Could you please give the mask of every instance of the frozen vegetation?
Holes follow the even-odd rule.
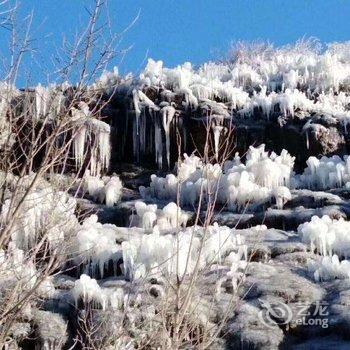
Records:
[[[174,333],[175,320],[183,319],[178,332],[189,326],[186,349],[195,348],[192,342],[209,338],[216,341],[211,348],[222,349],[248,344],[255,349],[277,349],[284,342],[301,346],[311,341],[319,342],[324,333],[332,341],[347,341],[340,338],[350,325],[348,313],[350,282],[350,206],[349,202],[350,168],[348,125],[350,118],[350,43],[329,44],[323,51],[305,41],[292,46],[274,48],[269,45],[238,46],[225,62],[210,62],[195,68],[190,62],[174,68],[166,68],[162,62],[150,59],[140,76],[120,76],[117,70],[106,72],[93,84],[84,88],[84,97],[71,103],[71,96],[76,86],[64,84],[21,91],[5,83],[0,84],[0,150],[5,154],[9,151],[28,167],[23,174],[20,167],[9,170],[5,163],[0,167],[1,201],[0,224],[8,238],[0,240],[0,298],[2,315],[8,315],[6,292],[17,290],[19,296],[30,292],[34,296],[13,319],[7,334],[17,344],[25,344],[24,339],[40,339],[41,348],[56,350],[71,346],[87,325],[101,328],[91,330],[90,341],[109,341],[107,349],[137,349],[150,342],[152,348],[161,348],[157,342]],[[28,162],[30,151],[20,141],[21,134],[13,132],[8,115],[15,100],[25,110],[31,138],[41,127],[47,140],[66,114],[69,121],[69,130],[59,131],[52,148],[60,150],[69,143],[64,159],[41,172],[46,165],[41,162],[50,146],[45,146]],[[259,313],[266,305],[285,303],[293,310],[301,303],[309,310],[322,301],[330,304],[328,318],[332,320],[327,331],[297,325],[294,315],[285,329],[282,321],[269,326],[257,321]],[[186,305],[186,312],[174,315],[174,306]],[[296,140],[286,134],[274,139],[281,132],[295,132]],[[105,105],[95,114],[98,103]],[[17,156],[20,148],[26,155]]]
[[[213,165],[209,163],[204,164],[199,157],[192,155],[188,157],[185,153],[184,161],[178,164],[178,175],[169,174],[164,178],[160,178],[154,175],[151,176],[151,182],[148,188],[140,187],[140,193],[145,199],[152,198],[175,200],[179,190],[181,203],[185,205],[194,206],[202,195],[204,201],[210,202],[215,200],[219,203],[228,205],[231,210],[238,210],[255,203],[270,201],[272,197],[276,200],[278,208],[282,208],[285,201],[291,199],[291,194],[289,190],[294,160],[284,149],[279,156],[274,153],[268,154],[262,144],[258,149],[251,146],[246,156],[246,162],[242,163],[238,153],[233,160],[225,162],[222,166],[217,163]]]

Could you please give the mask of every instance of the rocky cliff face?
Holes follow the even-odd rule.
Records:
[[[107,73],[72,104],[75,88],[70,86],[44,88],[40,86],[30,91],[13,91],[11,101],[1,100],[2,135],[11,135],[15,146],[23,136],[8,130],[7,103],[15,104],[28,120],[27,139],[33,132],[31,121],[35,120],[39,128],[46,115],[51,116],[44,135],[50,135],[50,127],[64,110],[74,122],[68,137],[75,137],[65,169],[57,167],[58,174],[51,174],[36,191],[37,211],[26,205],[28,213],[39,220],[27,221],[32,227],[23,237],[18,229],[11,239],[13,250],[0,255],[8,266],[17,261],[36,239],[35,231],[48,226],[48,218],[55,214],[62,220],[62,207],[69,206],[69,212],[60,223],[61,232],[50,232],[49,244],[62,243],[69,237],[73,243],[64,273],[50,277],[40,294],[41,302],[15,321],[11,335],[15,342],[29,349],[35,345],[55,349],[73,346],[75,337],[82,332],[81,320],[88,315],[91,325],[99,325],[99,332],[92,341],[100,345],[105,338],[114,339],[108,349],[137,348],[138,341],[157,333],[161,308],[167,289],[166,281],[174,275],[174,250],[179,239],[181,267],[188,259],[189,271],[193,271],[196,257],[201,251],[200,272],[195,289],[193,326],[203,340],[205,326],[220,335],[211,348],[234,349],[322,348],[320,344],[333,348],[348,348],[350,268],[349,206],[350,168],[348,124],[350,117],[349,104],[350,60],[346,44],[330,46],[326,52],[320,53],[307,48],[286,48],[274,51],[241,52],[234,60],[224,63],[208,63],[196,69],[188,63],[170,70],[152,59],[139,77],[121,77],[114,73]],[[61,192],[50,194],[46,202],[38,200],[47,188],[58,184],[60,189],[73,178],[72,174],[83,165],[74,188],[75,198]],[[199,222],[204,222],[212,201],[210,191],[219,188],[207,239],[199,250],[203,228],[193,226],[197,215]],[[97,105],[103,107],[99,114],[92,113]],[[203,182],[205,189],[204,200],[200,195]],[[206,143],[208,154],[202,157]],[[226,324],[219,332],[220,321]]]
[[[303,169],[309,156],[316,156],[347,155],[349,147],[349,136],[343,123],[330,114],[326,114],[297,110],[293,116],[286,116],[282,114],[278,105],[267,120],[260,107],[255,108],[252,116],[243,116],[236,111],[230,113],[225,103],[207,100],[203,102],[194,109],[184,108],[186,99],[185,95],[176,96],[172,99],[162,100],[162,89],[156,95],[153,88],[146,88],[144,92],[153,99],[154,106],[144,106],[139,117],[139,123],[137,127],[135,112],[133,108],[131,97],[124,97],[122,102],[111,103],[106,112],[111,119],[112,130],[111,135],[113,157],[118,161],[138,164],[164,169],[171,168],[177,160],[179,155],[178,144],[181,144],[181,153],[191,154],[197,150],[202,154],[208,127],[211,131],[210,135],[211,141],[211,154],[215,154],[215,131],[219,134],[218,141],[230,137],[232,141],[232,152],[246,153],[250,145],[256,145],[265,144],[267,150],[279,152],[283,149],[296,156],[297,169]],[[168,107],[174,115],[171,119],[165,115],[164,106]],[[168,150],[170,162],[168,163]]]

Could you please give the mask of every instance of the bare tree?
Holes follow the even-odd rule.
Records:
[[[40,87],[19,91],[15,87],[25,55],[32,52],[31,44],[33,39],[31,35],[32,15],[27,18],[25,34],[19,37],[16,21],[17,5],[7,8],[9,2],[3,1],[0,5],[6,5],[6,10],[0,12],[0,24],[10,32],[10,64],[5,67],[4,84],[0,90],[0,116],[1,120],[0,151],[2,159],[0,167],[0,209],[1,215],[0,238],[0,346],[11,342],[12,328],[16,321],[25,317],[26,307],[38,304],[50,277],[61,272],[67,261],[74,232],[66,218],[75,212],[71,199],[79,190],[78,179],[88,167],[97,172],[104,164],[95,165],[100,151],[97,138],[92,129],[89,138],[89,144],[76,162],[75,142],[85,128],[89,128],[92,120],[101,120],[102,111],[114,95],[117,82],[105,98],[104,86],[94,83],[115,56],[122,33],[115,35],[110,29],[109,15],[102,15],[107,2],[101,0],[94,0],[93,8],[87,10],[89,20],[85,28],[76,35],[73,42],[66,40],[54,59],[56,73],[60,84],[49,88]],[[238,290],[243,277],[239,280],[225,311],[216,325],[198,316],[204,293],[210,309],[215,307],[217,291],[203,288],[203,276],[208,270],[202,263],[204,249],[218,204],[217,197],[220,190],[220,180],[213,183],[202,181],[199,198],[194,208],[194,226],[201,226],[201,236],[194,229],[191,237],[184,271],[180,270],[180,243],[181,224],[178,216],[175,233],[176,247],[174,254],[175,273],[161,276],[165,281],[163,295],[155,301],[156,315],[154,319],[141,318],[136,324],[130,321],[129,311],[137,308],[134,300],[126,300],[121,316],[116,320],[114,314],[95,309],[88,303],[82,313],[77,316],[77,335],[75,344],[85,349],[124,348],[132,344],[139,348],[152,349],[156,348],[173,349],[189,348],[208,349],[221,336],[228,319],[233,314],[238,296]],[[231,122],[225,127],[209,113],[205,123],[205,141],[203,149],[196,149],[204,164],[202,178],[207,179],[207,165],[218,162],[222,166],[232,155],[234,129]],[[54,213],[58,203],[61,210],[55,218],[49,216],[39,228],[34,218],[28,218],[28,214],[36,213],[40,205],[45,205],[47,211]],[[63,191],[72,195],[67,197],[53,185],[55,176],[74,169],[76,173]],[[221,144],[212,131],[215,127],[226,133]],[[111,321],[116,323],[116,329],[112,332],[106,331],[105,325]],[[200,243],[196,246],[196,258],[191,268],[190,263],[195,241]],[[177,189],[177,206],[181,207],[181,182]],[[178,136],[178,162],[181,162],[181,138]],[[68,87],[65,81],[73,81],[74,85]],[[119,51],[123,56],[126,51]]]
[[[64,196],[69,192],[74,196],[79,175],[87,168],[94,166],[98,170],[107,164],[95,164],[99,152],[97,136],[92,127],[91,121],[101,119],[101,113],[108,101],[102,98],[103,94],[98,84],[88,88],[104,71],[116,54],[121,35],[114,35],[110,28],[109,17],[105,14],[106,4],[104,0],[94,0],[92,8],[86,8],[88,19],[86,26],[76,37],[73,43],[65,42],[55,59],[57,79],[61,84],[45,88],[40,86],[35,89],[26,88],[22,92],[16,88],[17,79],[21,71],[23,59],[26,55],[33,53],[31,32],[33,15],[29,15],[24,21],[26,25],[23,31],[23,22],[17,22],[18,6],[5,0],[0,3],[0,25],[9,35],[10,41],[9,46],[10,60],[4,61],[4,74],[0,88],[0,152],[2,159],[0,166],[0,209],[1,215],[0,238],[0,347],[11,340],[12,327],[16,321],[24,315],[27,307],[39,303],[41,291],[49,277],[60,272],[67,262],[72,233],[71,227],[67,227],[67,218],[75,209],[70,196]],[[63,192],[58,192],[51,180],[56,174],[63,174],[69,170],[77,172]],[[83,153],[77,162],[73,145],[83,128],[87,128],[89,143],[83,137]],[[49,217],[54,214],[59,203],[62,210],[56,217]],[[74,86],[67,85],[66,81],[74,81]],[[39,225],[37,219],[45,221]],[[41,217],[49,215],[46,221]],[[45,211],[39,208],[46,205]],[[113,96],[113,88],[109,95]]]

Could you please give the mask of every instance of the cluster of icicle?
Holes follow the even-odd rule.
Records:
[[[103,169],[108,169],[111,155],[110,136],[110,126],[101,120],[92,117],[88,105],[84,102],[79,102],[79,109],[72,107],[72,118],[76,125],[74,133],[74,142],[73,146],[74,150],[74,155],[77,167],[81,167],[85,161],[86,155],[86,149],[88,142],[91,149],[90,156],[90,168],[91,174],[96,176],[100,174]],[[92,143],[92,139],[95,141]]]
[[[321,218],[317,216],[313,216],[310,221],[299,225],[298,232],[303,242],[309,245],[311,251],[316,251],[324,256],[332,256],[334,253],[340,256],[344,256],[346,258],[350,256],[350,222],[346,221],[342,218],[338,219],[332,219],[327,215],[325,215]]]
[[[83,185],[84,189],[94,200],[99,202],[104,203],[109,207],[113,207],[120,199],[122,195],[123,184],[120,179],[117,175],[100,177],[101,176],[92,176],[89,171],[86,171],[83,180]]]
[[[316,216],[312,217],[310,222],[302,223],[298,228],[298,232],[304,243],[309,244],[311,252],[315,250],[324,256],[330,256],[334,253],[347,257],[350,257],[350,222],[346,221],[342,218],[338,219],[332,219],[327,215],[325,215],[320,218]]]
[[[136,238],[122,243],[123,261],[124,275],[131,280],[150,277],[177,274],[182,275],[191,273],[197,264],[201,268],[216,263],[220,263],[231,252],[236,252],[239,256],[239,261],[247,258],[247,248],[244,243],[244,238],[233,230],[225,226],[220,226],[215,224],[206,228],[200,227],[190,227],[182,230],[175,235],[171,234],[161,235],[157,227],[153,228],[153,233]]]
[[[35,87],[35,109],[33,115],[36,120],[48,118],[54,120],[59,117],[64,107],[66,99],[64,93],[68,86],[68,84],[64,84],[60,86],[52,85],[48,87],[45,87],[40,84]]]
[[[104,310],[108,309],[117,310],[123,309],[124,305],[125,296],[122,288],[112,289],[104,288],[100,287],[96,280],[92,278],[85,274],[82,274],[78,280],[76,280],[72,291],[76,306],[78,305],[78,301],[81,300],[85,303],[92,303],[95,307],[99,307]]]
[[[336,155],[329,157],[324,156],[319,159],[312,156],[307,161],[307,166],[302,175],[298,178],[300,187],[304,187],[321,190],[329,189],[346,186],[348,189],[350,186],[350,157],[346,155],[343,159]]]
[[[75,124],[74,136],[74,141],[73,150],[77,168],[82,166],[86,157],[85,151],[88,143],[93,139],[95,143],[91,145],[90,164],[91,173],[94,175],[100,174],[103,169],[108,169],[110,158],[110,126],[106,123],[98,119],[93,118],[88,106],[85,102],[81,101],[78,109],[71,107],[72,120]],[[35,110],[34,117],[38,120],[48,117],[54,120],[59,117],[63,110],[66,98],[64,94],[67,84],[60,86],[54,86],[44,87],[39,84],[35,89]]]
[[[105,271],[112,263],[115,275],[117,261],[121,258],[121,247],[116,242],[117,229],[115,225],[109,224],[100,224],[96,215],[91,215],[90,217],[86,218],[82,224],[77,230],[77,232],[71,248],[71,254],[76,264],[84,266],[84,273],[94,277],[99,276],[103,278]]]
[[[11,278],[23,280],[24,284],[28,290],[36,284],[37,278],[36,279],[37,272],[33,263],[33,262],[25,260],[25,252],[17,247],[13,242],[10,243],[6,251],[0,249],[0,280],[7,280],[7,284]]]
[[[26,251],[34,247],[38,240],[41,232],[45,232],[51,248],[54,249],[60,246],[65,241],[65,234],[72,234],[77,226],[78,222],[75,215],[76,201],[73,197],[69,196],[66,192],[56,191],[49,185],[41,189],[37,189],[31,192],[26,196],[19,215],[12,228],[12,234],[11,238],[14,245],[18,248]],[[6,222],[7,217],[15,208],[22,196],[18,194],[18,198],[9,198],[4,201],[0,217],[1,222]]]
[[[152,230],[156,225],[160,231],[171,230],[180,227],[186,227],[187,222],[189,218],[188,214],[184,212],[173,202],[169,203],[161,209],[158,209],[156,204],[150,204],[148,205],[143,202],[139,201],[135,203],[136,215],[131,215],[130,220],[131,226],[136,226],[141,227],[146,230]]]
[[[168,167],[170,166],[170,126],[175,116],[176,111],[172,103],[163,100],[159,106],[158,106],[145,95],[142,90],[134,89],[133,92],[133,100],[136,120],[133,124],[133,140],[134,154],[137,160],[140,152],[145,154],[146,148],[146,121],[145,108],[148,108],[149,113],[151,113],[153,117],[154,136],[155,160],[159,168],[163,168],[163,138],[162,134],[164,133],[165,137],[165,151],[166,155],[165,160]]]
[[[81,167],[86,157],[85,151],[88,143],[94,140],[94,144],[91,145],[90,164],[91,173],[95,175],[99,174],[103,169],[108,169],[110,158],[110,126],[106,123],[93,117],[86,102],[80,101],[78,109],[71,107],[72,121],[76,125],[73,131],[74,137],[74,143],[73,147],[74,155],[77,167]],[[45,87],[39,84],[35,89],[34,94],[35,98],[34,103],[30,105],[30,111],[34,121],[46,120],[54,121],[60,118],[63,113],[68,113],[65,110],[66,98],[65,94],[69,85],[66,83],[61,85],[52,85]],[[19,90],[4,83],[0,83],[0,147],[4,142],[8,140],[8,135],[12,133],[11,128],[7,120],[6,115],[13,99],[20,94]]]
[[[13,287],[19,288],[18,281],[21,281],[20,293],[25,293],[33,288],[37,282],[38,271],[37,271],[34,263],[26,258],[26,252],[18,248],[15,243],[11,241],[6,251],[0,249],[0,289],[6,294],[6,289],[9,289]],[[40,284],[36,291],[36,293],[42,297],[48,298],[53,296],[55,293],[55,289],[50,277],[46,277]]]
[[[335,279],[350,279],[350,263],[348,260],[344,260],[340,261],[338,255],[331,256],[326,256],[322,257],[320,261],[308,261],[308,270],[313,276],[316,281],[327,281]]]
[[[136,78],[123,80],[116,74],[104,74],[102,80],[106,83],[111,80],[115,86],[115,80],[119,77],[119,89],[132,91],[136,120],[134,124],[134,151],[136,158],[146,150],[146,120],[145,107],[154,117],[154,143],[157,164],[161,168],[164,162],[162,134],[165,134],[166,161],[169,165],[169,130],[175,114],[173,103],[177,96],[183,96],[182,104],[179,109],[196,110],[204,102],[221,100],[228,108],[228,112],[218,116],[227,118],[237,114],[243,117],[251,117],[256,110],[268,119],[277,109],[280,115],[293,118],[296,110],[331,115],[341,121],[345,128],[350,121],[350,112],[348,108],[350,97],[347,92],[347,87],[350,83],[350,67],[349,42],[331,44],[322,52],[315,49],[305,42],[299,42],[294,46],[275,48],[268,46],[241,46],[234,57],[229,62],[208,62],[196,69],[189,61],[174,68],[164,67],[163,62],[150,59],[143,72]],[[161,101],[158,105],[143,93],[144,89],[150,87],[161,89]],[[222,125],[213,125],[215,142],[222,131]]]
[[[247,162],[243,163],[238,155],[231,161],[227,161],[222,168],[219,164],[204,164],[199,157],[192,155],[190,157],[185,154],[184,159],[177,167],[177,176],[169,174],[164,178],[152,175],[149,188],[140,187],[140,193],[144,199],[156,198],[176,201],[177,195],[179,191],[182,206],[194,206],[202,194],[202,199],[208,203],[214,201],[217,193],[217,203],[227,204],[230,209],[238,210],[250,204],[266,202],[275,197],[278,208],[282,208],[285,202],[291,198],[290,183],[293,172],[294,158],[289,155],[287,151],[283,150],[280,155],[265,152],[264,144],[256,148],[250,147],[246,157]]]
[[[350,263],[347,259],[350,255],[350,222],[346,221],[342,218],[338,220],[329,218],[331,217],[326,215],[321,218],[313,216],[310,222],[302,223],[298,228],[298,232],[301,237],[303,242],[307,243],[310,247],[311,252],[315,250],[322,255],[322,259],[315,261],[308,261],[308,270],[314,277],[316,281],[324,281],[331,280],[336,278],[345,279],[350,277]],[[343,257],[345,260],[340,261],[339,257]]]

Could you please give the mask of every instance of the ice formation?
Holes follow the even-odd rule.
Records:
[[[78,301],[81,297],[84,303],[92,302],[95,307],[101,306],[104,311],[107,307],[116,310],[121,309],[124,305],[124,291],[120,288],[114,290],[100,287],[95,279],[93,279],[86,274],[82,274],[79,279],[75,281],[74,289],[73,287],[72,292],[74,298],[76,306],[78,305]]]
[[[239,260],[247,258],[246,248],[243,237],[232,229],[215,224],[206,228],[198,227],[185,228],[176,234],[161,235],[157,227],[153,228],[153,233],[123,242],[122,246],[124,270],[125,276],[131,280],[161,275],[161,276],[174,274],[178,273],[180,275],[191,273],[198,262],[200,269],[215,262],[220,263],[223,258],[231,252],[236,251],[239,255]]]
[[[350,65],[348,56],[344,55],[350,44],[336,45],[330,45],[326,51],[321,53],[311,49],[302,43],[298,43],[295,47],[287,47],[261,52],[253,52],[259,48],[252,47],[240,48],[239,55],[230,62],[219,63],[209,62],[195,70],[189,62],[172,69],[163,67],[163,62],[150,59],[144,71],[140,76],[140,84],[148,86],[161,86],[172,91],[180,91],[188,89],[197,100],[204,99],[219,99],[233,103],[234,108],[247,108],[246,111],[255,107],[261,107],[268,116],[274,105],[279,104],[283,113],[293,115],[294,109],[299,108],[317,108],[328,107],[327,93],[322,92],[335,91],[339,92],[341,85],[350,82]],[[296,89],[302,89],[311,93],[317,91],[322,94],[316,104],[313,99]],[[250,88],[261,88],[262,93],[257,94],[250,98],[244,90]]]
[[[328,256],[322,257],[321,261],[308,261],[308,270],[313,276],[316,281],[327,281],[335,279],[350,279],[350,261],[346,260],[339,261],[338,255],[334,255],[332,256]]]
[[[264,144],[256,148],[251,146],[247,154],[245,165],[237,154],[234,160],[226,162],[222,168],[219,164],[205,164],[195,155],[188,156],[184,154],[184,160],[178,165],[177,176],[169,173],[164,179],[152,174],[150,188],[140,187],[140,192],[143,198],[153,198],[166,199],[175,201],[179,190],[182,205],[188,205],[193,206],[199,199],[202,193],[203,199],[208,203],[213,201],[217,191],[217,199],[219,203],[226,204],[233,210],[240,209],[250,204],[269,201],[275,196],[278,207],[282,207],[285,202],[291,198],[289,189],[291,178],[293,174],[294,157],[290,156],[284,149],[279,156],[274,153],[269,154],[265,151]]]
[[[105,202],[108,207],[113,207],[120,199],[122,195],[122,191],[123,187],[122,183],[119,177],[115,175],[111,176],[112,177],[105,176],[101,178],[98,176],[92,176],[88,170],[84,175],[83,182],[83,186],[85,190],[94,200],[102,203]]]
[[[41,276],[39,271],[37,270],[35,262],[31,259],[28,259],[26,252],[17,248],[12,240],[5,251],[0,248],[0,292],[2,296],[6,296],[7,292],[13,288],[17,288],[20,295],[24,294],[31,291],[35,293],[38,297],[47,299],[52,298],[56,295],[55,287],[53,285],[51,276]],[[36,290],[33,290],[34,286]]]
[[[12,283],[16,284],[19,280],[23,282],[22,288],[25,290],[33,287],[37,281],[37,272],[34,264],[31,260],[26,260],[24,250],[18,249],[14,243],[11,241],[7,250],[7,251],[0,249],[0,289],[5,287],[5,286],[9,287]]]
[[[232,56],[231,61],[220,63],[207,63],[195,70],[189,62],[172,69],[165,68],[162,61],[154,61],[150,59],[147,66],[140,77],[144,84],[153,85],[162,85],[171,89],[191,88],[192,92],[202,91],[201,98],[218,97],[229,97],[234,87],[247,87],[267,86],[270,90],[293,89],[299,87],[312,90],[328,91],[332,89],[338,92],[342,84],[348,83],[350,79],[349,48],[349,43],[336,44],[330,44],[325,51],[321,52],[306,42],[300,41],[293,45],[277,48],[250,45],[240,45]]]
[[[119,201],[122,195],[122,191],[123,187],[122,183],[118,176],[111,176],[107,181],[104,188],[105,196],[105,201],[107,206],[111,207]]]
[[[79,109],[72,107],[71,111],[72,113],[72,119],[75,124],[74,138],[73,147],[75,159],[77,167],[81,167],[85,159],[85,154],[87,142],[91,142],[91,138],[95,141],[91,143],[90,158],[90,167],[92,175],[100,175],[101,171],[109,167],[111,147],[110,144],[110,125],[101,120],[94,118],[93,117],[88,105],[84,102],[79,102]]]
[[[65,86],[64,84],[60,86],[52,85],[48,87],[43,87],[40,83],[35,89],[35,111],[34,116],[37,121],[41,119],[48,119],[55,120],[60,114],[63,108],[65,99],[63,92],[64,92]]]
[[[139,160],[141,154],[154,154],[155,160],[160,168],[169,163],[172,125],[176,122],[178,114],[183,110],[196,113],[205,103],[208,107],[208,115],[221,118],[224,122],[213,127],[215,153],[218,157],[218,144],[226,119],[254,117],[259,110],[259,116],[267,119],[274,115],[294,118],[296,111],[329,115],[343,123],[345,130],[350,122],[350,112],[348,108],[350,100],[346,88],[350,81],[350,71],[349,42],[329,44],[324,50],[319,50],[308,42],[301,41],[296,44],[274,49],[271,45],[240,45],[229,60],[222,62],[208,62],[197,68],[188,62],[173,68],[166,68],[162,61],[149,60],[143,72],[138,76],[120,76],[116,68],[111,72],[104,71],[101,78],[86,89],[90,92],[102,91],[108,94],[120,93],[126,95],[130,99],[135,117],[133,121],[133,143],[135,158]],[[91,112],[85,102],[81,102],[78,108],[71,108],[73,120],[78,119],[73,149],[77,167],[84,161],[89,133],[94,136],[95,142],[91,151],[91,170],[94,175],[108,168],[110,155],[109,135],[110,131],[109,125],[91,116]],[[45,87],[38,85],[35,89],[34,119],[42,119],[47,115],[52,119],[56,118],[65,106],[67,85]],[[151,87],[156,93],[156,98],[146,91]],[[183,98],[180,105],[175,102],[179,96]],[[304,114],[299,112],[298,118],[302,118]]]
[[[324,256],[330,256],[335,253],[340,256],[350,257],[350,222],[346,221],[342,218],[338,220],[329,218],[329,216],[325,215],[321,218],[314,216],[312,217],[311,221],[299,225],[298,232],[301,237],[302,241],[310,245],[310,250],[313,251],[315,250]]]
[[[204,105],[208,106],[208,116],[222,119],[220,123],[212,126],[214,138],[215,154],[218,158],[219,140],[225,126],[225,119],[254,117],[259,110],[259,116],[268,119],[276,113],[281,116],[294,118],[296,111],[330,115],[344,125],[345,130],[350,122],[349,97],[345,87],[350,83],[350,70],[349,43],[327,45],[326,50],[320,51],[302,41],[293,46],[278,48],[249,45],[240,47],[231,58],[225,62],[208,62],[197,68],[187,62],[174,68],[164,67],[163,62],[149,59],[144,71],[137,77],[128,76],[121,77],[116,68],[111,72],[104,71],[99,81],[86,88],[90,92],[101,89],[107,94],[121,93],[130,99],[135,117],[132,121],[134,154],[138,161],[143,154],[153,154],[160,169],[170,162],[171,130],[182,110],[196,113],[197,109],[205,110]],[[79,108],[71,108],[72,120],[77,122],[73,149],[77,167],[82,166],[90,134],[95,141],[90,153],[92,174],[95,175],[108,168],[110,157],[110,125],[92,116],[86,102],[80,102]],[[36,119],[42,119],[47,115],[52,119],[57,118],[65,105],[67,87],[64,85],[44,87],[39,84],[35,89],[35,104],[33,114]],[[151,87],[156,93],[156,99],[146,90]],[[183,97],[180,106],[175,102],[179,96]],[[298,118],[302,118],[304,114],[299,112]],[[305,130],[307,138],[309,132]]]
[[[164,127],[166,142],[166,156],[168,168],[170,165],[170,134],[169,136],[170,129],[170,125],[175,115],[176,109],[172,106],[164,106],[161,111],[162,115],[163,129]]]
[[[35,89],[35,95],[36,115],[36,119],[38,120],[42,117],[46,118],[48,110],[47,109],[49,101],[50,89],[42,86],[39,84]]]
[[[211,128],[213,128],[214,138],[214,145],[215,157],[217,161],[219,157],[219,143],[221,134],[224,129],[224,127],[220,125],[216,125]]]
[[[58,248],[63,241],[71,235],[78,223],[75,213],[76,205],[76,200],[65,192],[56,191],[51,187],[47,187],[32,191],[26,197],[22,205],[21,212],[12,229],[12,240],[17,248],[27,250],[33,247],[40,239],[41,235],[45,233],[52,249]],[[14,210],[16,203],[22,199],[20,195],[12,201],[12,198],[6,199],[3,206],[1,214],[1,221],[5,223],[9,214]]]
[[[99,276],[103,278],[106,269],[112,264],[115,273],[117,267],[116,265],[121,257],[121,251],[120,246],[116,242],[116,237],[117,229],[115,225],[109,224],[100,224],[96,215],[92,215],[85,220],[77,231],[71,250],[72,248],[71,254],[77,264],[83,264],[85,273],[88,273],[91,277]]]
[[[257,241],[255,233],[267,227],[237,230],[215,224],[208,227],[187,227],[190,215],[182,209],[197,205],[202,198],[207,205],[218,203],[232,211],[242,211],[245,207],[263,212],[266,203],[273,200],[280,210],[292,197],[291,190],[296,187],[325,190],[342,187],[350,188],[350,157],[336,157],[308,158],[306,170],[300,176],[293,173],[294,158],[284,149],[279,155],[265,151],[264,145],[251,147],[244,158],[237,155],[230,161],[220,164],[222,141],[233,119],[261,118],[280,123],[289,123],[292,118],[308,140],[311,132],[322,133],[328,130],[322,123],[343,127],[346,135],[350,124],[349,96],[350,66],[349,43],[330,45],[323,53],[303,45],[266,50],[241,48],[232,59],[222,63],[207,63],[197,68],[189,63],[170,69],[165,67],[161,61],[150,60],[140,77],[120,77],[118,71],[105,72],[95,84],[85,88],[92,95],[97,88],[106,98],[117,91],[124,100],[120,110],[127,115],[125,128],[132,127],[135,158],[139,160],[142,155],[152,156],[160,168],[171,166],[174,137],[177,132],[186,132],[187,118],[209,127],[216,164],[207,164],[194,154],[184,157],[177,166],[176,173],[161,177],[152,174],[150,186],[139,188],[145,202],[135,202],[135,212],[131,217],[131,227],[118,228],[110,224],[100,224],[95,214],[79,223],[75,214],[77,201],[64,192],[57,192],[49,186],[39,186],[25,199],[20,217],[15,223],[6,251],[0,250],[0,289],[23,281],[26,288],[32,288],[40,273],[28,253],[44,236],[52,250],[59,250],[69,240],[69,267],[74,267],[80,275],[71,292],[77,305],[82,301],[103,309],[121,310],[125,308],[126,292],[115,285],[132,286],[123,279],[135,280],[137,288],[148,288],[149,284],[142,285],[142,278],[190,274],[198,265],[203,283],[208,281],[206,272],[222,271],[223,279],[213,280],[218,293],[236,291],[248,260],[246,242]],[[121,199],[122,184],[118,176],[100,177],[108,169],[111,156],[111,125],[95,117],[87,102],[80,102],[68,111],[73,125],[73,154],[77,168],[88,166],[81,185],[91,198],[112,207]],[[333,279],[348,279],[350,275],[350,224],[347,220],[315,217],[298,227],[299,238],[316,254],[308,263],[308,269],[316,281],[329,281]],[[47,117],[52,122],[69,103],[69,93],[62,87],[38,85],[33,92],[32,121],[39,122]],[[282,258],[275,266],[273,256],[269,263],[252,263],[261,275],[250,275],[258,284],[265,298],[281,286],[279,271],[288,272],[282,294],[289,295],[291,289],[300,284]],[[8,108],[13,98],[23,93],[0,83],[0,148],[11,133],[8,123]],[[276,231],[273,235],[263,237],[260,250],[294,251],[295,235]],[[295,204],[302,198],[308,212],[325,208],[313,208],[326,196],[305,191],[294,191],[290,210],[277,213],[292,215]],[[1,214],[1,224],[6,224],[7,215],[13,210],[11,192],[17,183],[0,171],[0,183],[8,182]],[[52,280],[47,277],[36,291],[43,299],[57,296]],[[324,291],[311,292],[305,287],[307,296],[321,295]],[[113,118],[113,127],[129,135]],[[100,281],[108,275],[113,274],[114,279]],[[243,120],[247,125],[260,122]],[[160,296],[165,291],[157,284]],[[159,198],[161,203],[148,204]],[[287,253],[288,260],[295,255]]]
[[[161,209],[158,209],[157,204],[150,204],[148,205],[143,202],[139,201],[135,203],[136,215],[131,215],[130,219],[131,225],[141,227],[146,230],[152,230],[156,225],[159,230],[163,231],[170,230],[178,228],[185,227],[189,218],[188,214],[184,212],[173,202],[169,203]]]
[[[350,82],[350,70],[349,43],[327,45],[325,50],[320,50],[310,42],[299,41],[293,46],[274,48],[270,45],[265,46],[241,45],[230,59],[225,62],[208,62],[197,68],[188,62],[173,68],[166,68],[162,61],[149,60],[143,72],[137,77],[130,79],[120,79],[118,89],[126,93],[133,102],[135,117],[133,121],[133,141],[135,158],[139,160],[141,155],[154,153],[155,161],[161,169],[169,160],[169,131],[177,118],[172,118],[178,109],[180,115],[182,110],[195,113],[200,110],[204,111],[203,105],[207,105],[208,114],[202,118],[217,116],[223,119],[223,124],[232,118],[251,118],[255,116],[268,119],[278,116],[293,119],[298,111],[297,117],[302,118],[313,113],[330,116],[342,123],[345,129],[350,122],[349,99],[346,87]],[[218,152],[218,142],[223,125],[213,125],[214,145],[216,157]],[[108,77],[114,73],[104,73],[102,80],[108,81]],[[175,104],[178,96],[182,96],[181,104]],[[111,86],[115,86],[115,79],[112,79]],[[152,136],[146,140],[145,134]]]
[[[320,189],[318,190],[330,189],[345,186],[343,185],[350,186],[350,157],[345,155],[343,159],[336,155],[330,157],[323,156],[319,160],[315,157],[310,157],[307,161],[307,166],[304,171],[300,178],[300,187],[307,187],[313,189]]]
[[[104,71],[99,79],[97,79],[95,83],[91,86],[91,90],[101,90],[106,91],[107,94],[111,94],[112,95],[116,89],[117,85],[121,82],[121,78],[119,74],[118,67],[114,67],[112,71]]]

